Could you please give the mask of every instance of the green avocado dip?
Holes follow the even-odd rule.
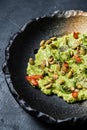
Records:
[[[60,37],[51,37],[50,39],[46,40],[42,40],[40,43],[40,47],[35,55],[35,59],[31,58],[29,58],[29,60],[26,71],[26,78],[31,85],[35,88],[38,88],[43,93],[47,95],[52,95],[54,94],[61,98],[68,103],[74,103],[74,102],[87,100],[87,35],[86,33],[72,32],[74,33],[67,34]]]

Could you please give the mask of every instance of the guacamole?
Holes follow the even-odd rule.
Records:
[[[35,54],[35,58],[29,58],[29,61],[26,70],[26,78],[31,85],[35,88],[38,88],[43,93],[47,95],[52,95],[54,94],[61,98],[68,103],[73,103],[79,101],[83,101],[87,99],[87,35],[85,32],[84,34],[79,32],[73,32],[69,34],[68,34],[58,37],[52,37],[48,39],[40,41],[40,46],[37,53]]]

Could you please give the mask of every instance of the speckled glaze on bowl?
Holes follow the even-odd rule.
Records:
[[[47,96],[43,94],[40,90],[34,88],[27,82],[25,78],[26,74],[26,69],[29,57],[34,57],[34,54],[35,50],[39,48],[39,42],[43,39],[48,39],[49,37],[56,36],[61,36],[75,31],[84,33],[83,32],[87,33],[87,12],[82,11],[78,10],[69,10],[67,11],[56,11],[49,15],[34,19],[26,23],[15,35],[11,37],[8,46],[6,47],[5,54],[5,62],[3,65],[3,70],[7,84],[12,94],[16,100],[20,105],[25,110],[30,114],[35,117],[49,124],[59,124],[63,123],[68,124],[82,124],[87,121],[87,101],[82,102],[78,103],[70,104],[67,103],[62,99],[58,97],[53,95],[51,96]]]

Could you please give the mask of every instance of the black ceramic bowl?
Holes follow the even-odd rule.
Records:
[[[26,70],[29,57],[34,57],[34,55],[39,47],[39,44],[42,39],[47,39],[50,37],[54,36],[58,36],[70,33],[75,31],[84,33],[83,32],[87,33],[87,13],[82,11],[74,10],[71,10],[67,11],[56,11],[53,13],[43,17],[37,18],[25,24],[21,29],[22,30],[18,32],[11,38],[9,43],[5,51],[5,62],[3,66],[3,70],[7,84],[12,94],[15,98],[18,103],[29,113],[33,116],[47,123],[53,124],[57,124],[66,123],[76,124],[80,123],[81,124],[87,121],[87,101],[80,103],[69,104],[64,101],[64,100],[53,95],[54,96],[47,96],[43,94],[40,90],[34,88],[27,82],[25,78],[26,74]]]

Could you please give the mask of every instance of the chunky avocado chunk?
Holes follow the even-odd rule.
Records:
[[[39,89],[43,93],[47,95],[55,94],[56,95],[59,97],[60,97],[65,101],[69,103],[73,103],[79,101],[87,100],[87,34],[85,34],[77,32],[75,32],[59,37],[53,37],[49,39],[45,40],[42,40],[40,43],[40,47],[38,50],[37,54],[35,54],[35,59],[29,58],[29,60],[26,71],[27,76],[26,76],[28,81],[32,84],[32,86]]]

